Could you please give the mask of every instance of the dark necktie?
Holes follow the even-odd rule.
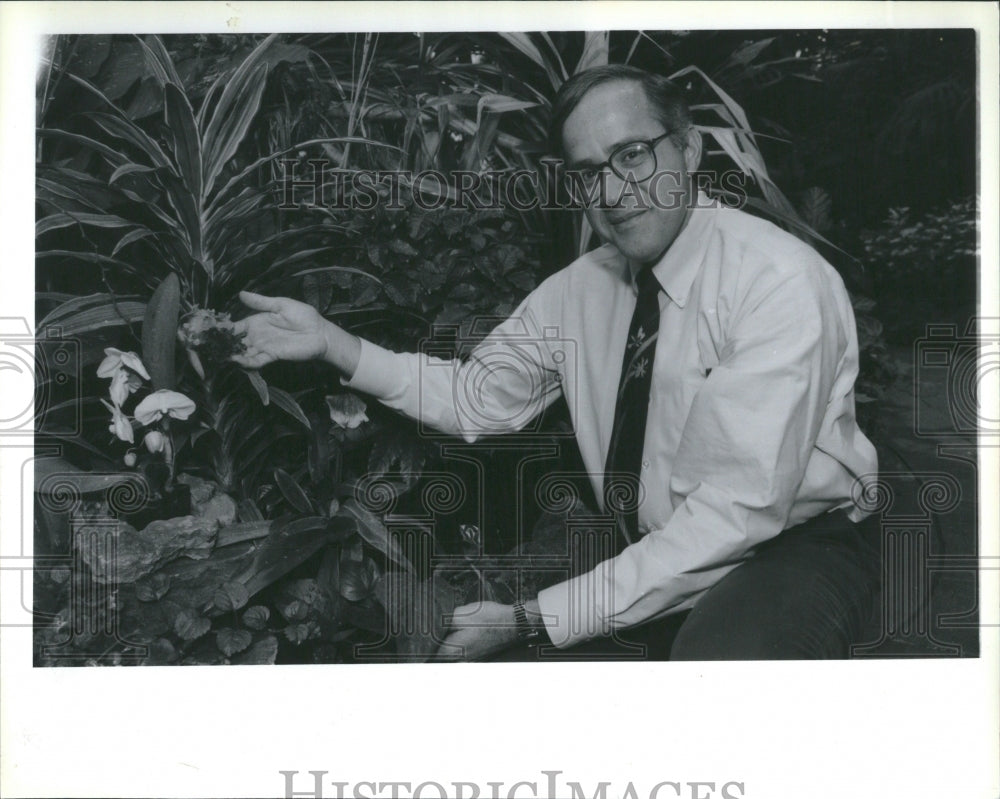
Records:
[[[638,297],[628,332],[616,404],[613,428],[606,464],[605,487],[605,504],[615,516],[626,543],[631,544],[638,536],[638,515],[639,485],[653,367],[659,324],[659,307],[658,294],[661,288],[650,267],[646,267],[637,275]]]

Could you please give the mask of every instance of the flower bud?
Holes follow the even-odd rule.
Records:
[[[134,467],[137,461],[137,456],[134,451],[130,451],[125,454],[124,459],[126,466],[130,467]]]
[[[165,446],[165,437],[161,432],[154,430],[147,432],[144,438],[144,442],[148,450],[152,453],[158,453],[163,451]]]

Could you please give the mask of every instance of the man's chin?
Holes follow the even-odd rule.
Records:
[[[637,242],[625,239],[612,242],[623,256],[633,265],[642,266],[656,262],[660,260],[667,248],[662,246],[658,248],[655,244],[647,242]]]

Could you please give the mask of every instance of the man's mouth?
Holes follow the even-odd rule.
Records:
[[[621,226],[643,214],[647,209],[633,209],[626,211],[620,211],[612,213],[606,213],[606,217],[612,226]]]

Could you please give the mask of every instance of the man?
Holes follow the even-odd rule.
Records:
[[[388,406],[465,437],[521,427],[563,391],[568,401],[580,449],[596,491],[630,543],[617,556],[514,607],[490,602],[458,608],[442,652],[472,659],[486,658],[543,633],[555,646],[587,652],[587,639],[637,640],[651,646],[656,656],[683,659],[845,657],[871,611],[876,569],[856,524],[864,515],[853,500],[876,471],[876,452],[855,423],[853,386],[858,366],[856,332],[849,300],[838,274],[809,247],[765,221],[709,203],[689,178],[700,162],[702,141],[677,90],[666,80],[626,66],[591,69],[566,81],[553,107],[553,132],[594,231],[606,242],[542,283],[465,363],[443,364],[416,355],[391,353],[338,329],[300,302],[245,294],[244,303],[260,312],[239,324],[249,348],[240,363],[256,368],[276,359],[324,359],[348,376],[346,384],[375,396]],[[618,502],[609,488],[616,474],[634,502]],[[566,340],[575,344],[574,358],[560,348]]]

